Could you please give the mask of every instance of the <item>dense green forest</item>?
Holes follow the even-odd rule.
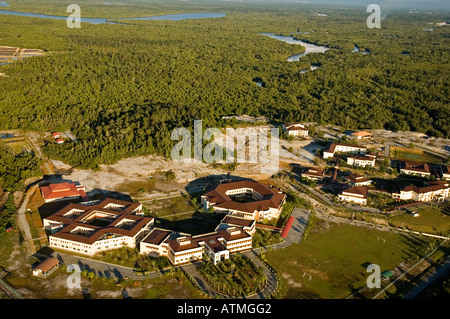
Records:
[[[28,178],[40,175],[40,161],[33,153],[24,152],[16,154],[4,148],[0,147],[0,189],[3,188],[7,191],[14,191],[20,189],[24,186],[24,181]]]
[[[224,18],[175,21],[119,21],[124,24],[82,24],[81,29],[68,29],[65,21],[8,16],[0,16],[0,44],[46,50],[47,56],[26,59],[0,68],[9,77],[0,77],[0,129],[26,129],[48,131],[71,129],[80,142],[60,145],[49,143],[43,147],[47,155],[79,167],[92,167],[134,155],[157,154],[168,156],[175,141],[170,140],[172,129],[183,126],[193,129],[193,119],[201,119],[207,127],[226,125],[220,116],[247,114],[253,116],[267,116],[275,122],[303,121],[334,124],[350,129],[369,129],[412,130],[439,137],[450,137],[449,76],[449,27],[435,27],[433,32],[423,31],[439,22],[449,20],[450,13],[421,14],[391,9],[382,21],[382,29],[368,29],[366,25],[367,14],[364,7],[344,8],[315,7],[295,4],[257,6],[240,4],[179,3],[175,6],[169,2],[147,4],[141,1],[136,8],[126,3],[122,8],[101,6],[85,0],[80,3],[83,15],[94,17],[126,17],[179,12],[223,12],[228,15]],[[298,63],[285,61],[289,56],[303,51],[303,47],[282,42],[260,34],[269,33],[289,35],[298,31],[311,32],[292,34],[298,39],[328,46],[328,52],[305,55]],[[67,16],[65,2],[56,0],[38,4],[36,0],[11,1],[9,10],[30,11]],[[318,70],[301,73],[312,64],[321,65]],[[371,54],[351,53],[355,45]],[[263,87],[256,85],[255,80],[265,82]],[[328,16],[318,16],[315,12],[324,13]],[[35,3],[33,10],[25,9]]]
[[[16,212],[16,208],[14,202],[14,196],[11,192],[8,196],[6,203],[2,206],[0,206],[0,238],[4,236],[6,233],[8,228],[14,226],[14,219],[13,214]]]

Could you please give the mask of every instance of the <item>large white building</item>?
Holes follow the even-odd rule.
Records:
[[[325,159],[334,157],[334,156],[336,152],[347,153],[355,154],[360,155],[365,155],[367,152],[367,148],[362,146],[348,144],[338,143],[332,143],[324,150],[323,154],[323,158]]]
[[[361,205],[367,205],[367,200],[368,192],[366,187],[360,186],[354,186],[349,188],[342,191],[338,196],[339,199],[343,201],[355,203]]]
[[[203,255],[207,256],[215,264],[229,258],[230,254],[252,249],[252,235],[255,230],[255,221],[234,216],[226,215],[214,232],[193,236],[183,233],[179,233],[164,229],[156,228],[151,231],[140,243],[140,253],[147,255],[168,257],[172,264],[177,265],[201,260]]]
[[[401,189],[399,193],[394,192],[392,195],[393,198],[397,198],[402,200],[406,200],[423,201],[423,202],[435,200],[441,201],[448,197],[449,197],[449,192],[450,190],[448,182],[436,181],[433,182],[429,182],[426,186],[420,187],[410,185],[402,189]]]
[[[347,164],[359,167],[374,167],[375,165],[375,159],[374,157],[364,156],[348,156],[347,159]]]
[[[43,223],[46,230],[50,232],[49,241],[49,246],[55,248],[92,256],[99,252],[119,248],[125,245],[132,248],[136,247],[142,239],[153,228],[154,218],[143,217],[142,204],[123,201],[112,199],[107,199],[97,204],[91,205],[76,204],[71,203],[53,215],[43,219]]]

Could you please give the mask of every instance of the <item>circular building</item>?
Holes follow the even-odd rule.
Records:
[[[285,203],[286,197],[280,190],[270,185],[251,181],[240,181],[236,182],[228,182],[220,184],[210,189],[208,192],[201,196],[201,203],[206,210],[226,213],[258,221],[264,219],[270,219],[277,218],[280,214],[282,205]]]

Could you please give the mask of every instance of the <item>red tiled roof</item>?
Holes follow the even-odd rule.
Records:
[[[372,136],[372,134],[368,132],[364,131],[360,131],[358,132],[353,132],[352,135],[355,136],[362,136],[360,137],[368,136]]]
[[[443,189],[448,188],[448,183],[444,182],[437,181],[433,182],[430,182],[428,186],[418,187],[414,185],[409,185],[402,189],[403,192],[408,192],[412,191],[419,194],[423,193],[427,193],[433,191],[437,191]]]
[[[66,183],[52,184],[48,186],[42,186],[40,187],[42,195],[45,200],[52,199],[57,199],[67,197],[75,197],[77,196],[86,197],[85,190],[80,187],[76,187],[75,183],[70,183],[64,182]]]
[[[251,219],[247,219],[229,215],[226,215],[224,219],[223,218],[222,223],[244,227],[251,227],[255,222],[255,221]]]
[[[353,183],[358,183],[370,181],[371,180],[362,175],[355,173],[357,174],[352,174],[349,176],[343,177]]]
[[[363,195],[363,198],[367,198],[367,189],[366,187],[358,186],[353,186],[353,187],[343,190],[342,193],[346,193],[358,195]]]
[[[92,244],[105,234],[110,233],[133,237],[144,227],[153,220],[153,218],[138,216],[133,214],[140,206],[141,204],[131,202],[127,202],[113,199],[107,199],[98,204],[89,206],[71,203],[53,215],[45,219],[47,220],[62,223],[64,228],[51,236],[88,244]],[[87,217],[96,212],[110,214],[114,218],[111,223],[104,227],[95,226],[85,222]],[[87,236],[71,233],[77,226],[94,230],[91,234]],[[136,221],[129,229],[114,227],[124,219],[130,219]],[[121,211],[105,208],[110,203],[126,206]],[[64,215],[71,211],[73,208],[82,211],[73,218]]]
[[[159,245],[167,239],[172,232],[172,231],[161,229],[155,228],[144,238],[143,242],[156,245]]]
[[[304,175],[313,176],[322,177],[324,174],[324,170],[323,170],[316,168],[311,167],[306,170],[306,171],[301,174]]]
[[[279,208],[286,195],[281,193],[278,189],[269,187],[269,185],[256,182],[244,181],[240,181],[238,182],[233,182],[220,184],[212,190],[203,195],[203,196],[207,198],[209,202],[214,203],[217,208],[231,209],[245,212],[252,213],[256,210],[260,211],[269,209],[270,208]],[[264,197],[262,199],[246,203],[241,203],[233,201],[229,196],[225,194],[227,191],[242,188],[251,188]]]
[[[402,169],[406,170],[413,171],[421,172],[430,173],[430,169],[428,163],[416,162],[405,161],[402,166]]]
[[[47,258],[34,267],[35,270],[40,270],[45,274],[59,264],[59,263],[58,259],[54,258]]]

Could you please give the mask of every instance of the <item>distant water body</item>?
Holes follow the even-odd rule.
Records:
[[[189,13],[175,14],[154,16],[133,18],[116,18],[112,19],[96,18],[81,18],[80,21],[82,22],[94,24],[117,24],[116,22],[112,22],[107,20],[165,20],[176,21],[190,19],[215,18],[220,18],[226,16],[226,14],[222,13],[206,12],[208,13]],[[30,17],[42,18],[62,20],[67,20],[69,16],[59,16],[40,14],[24,12],[20,12],[5,10],[0,10],[0,14],[6,15],[10,15]]]

